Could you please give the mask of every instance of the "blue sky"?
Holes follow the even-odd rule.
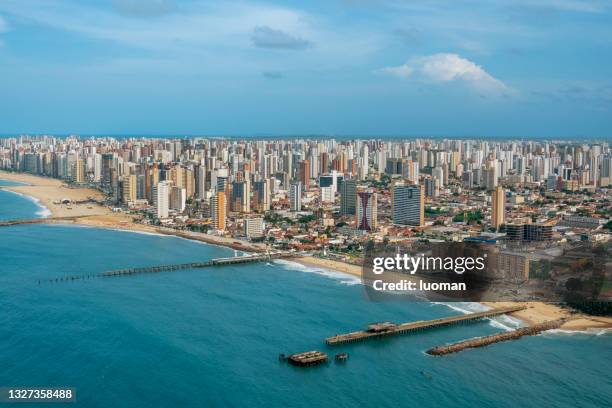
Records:
[[[259,2],[184,0],[0,0],[0,133],[10,133],[282,135],[286,134],[544,137],[565,136],[608,137],[612,136],[612,2],[604,0],[412,0],[347,0]]]

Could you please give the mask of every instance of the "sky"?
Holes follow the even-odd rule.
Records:
[[[163,135],[330,135],[436,137],[596,137],[612,139],[612,0],[317,0],[301,1],[109,0],[0,0],[0,134]]]

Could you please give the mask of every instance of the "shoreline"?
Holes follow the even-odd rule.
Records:
[[[114,212],[101,204],[89,200],[103,201],[104,197],[100,191],[88,188],[69,188],[60,180],[23,173],[13,173],[0,170],[0,179],[27,184],[18,186],[1,186],[2,189],[16,193],[32,200],[52,217],[78,216],[82,218],[69,222],[63,220],[53,224],[75,225],[131,232],[137,232],[177,237],[247,252],[266,252],[265,244],[249,243],[235,239],[188,231],[181,231],[137,223],[138,217],[130,214]],[[575,333],[596,330],[609,330],[612,326],[612,317],[591,316],[579,313],[573,313],[569,310],[558,305],[540,302],[480,302],[487,307],[503,307],[521,304],[526,304],[529,308],[509,315],[529,325],[533,325],[561,318],[569,319],[557,330]],[[290,260],[304,266],[320,268],[349,275],[361,279],[361,267],[343,262],[309,256],[295,258]],[[63,199],[74,201],[70,204],[60,204]],[[86,203],[73,203],[86,200]]]

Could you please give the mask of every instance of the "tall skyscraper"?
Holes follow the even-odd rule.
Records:
[[[72,181],[75,183],[84,183],[85,181],[85,168],[84,161],[81,159],[77,159],[74,163],[72,173]]]
[[[498,230],[501,225],[505,223],[505,191],[501,186],[497,186],[492,194],[492,227]]]
[[[439,190],[437,186],[437,182],[435,178],[428,177],[424,179],[424,187],[425,195],[428,197],[435,197],[439,195]]]
[[[111,169],[114,167],[113,164],[114,161],[112,153],[106,153],[102,155],[102,164],[101,162],[102,170],[102,183],[107,189],[110,188],[112,180]]]
[[[357,229],[362,230],[371,231],[376,229],[377,225],[377,197],[376,193],[364,191],[357,193],[356,212]]]
[[[302,160],[299,164],[299,176],[298,178],[302,185],[304,189],[308,188],[310,179],[310,162],[307,160]]]
[[[356,210],[356,200],[357,180],[346,180],[342,182],[340,191],[341,197],[341,215],[354,215]]]
[[[137,197],[137,176],[133,174],[132,175],[128,175],[123,178],[122,185],[122,199],[123,203],[127,204],[127,203],[136,201]]]
[[[157,184],[153,189],[154,206],[155,208],[157,218],[161,219],[164,218],[168,218],[169,204],[169,198],[170,194],[171,182],[166,181],[162,181]]]
[[[206,179],[207,175],[206,168],[203,164],[197,167],[196,178],[196,197],[199,199],[204,199],[206,192]]]
[[[396,184],[392,190],[392,218],[394,224],[403,225],[424,226],[424,200],[425,194],[424,187],[420,185],[416,185]]]
[[[265,212],[270,210],[271,198],[271,181],[268,179],[264,179],[253,183],[253,197],[254,207],[255,211],[261,212]]]
[[[295,182],[290,184],[290,195],[289,193],[290,205],[291,211],[301,211],[302,197],[302,186],[301,182]]]
[[[216,230],[224,231],[226,227],[226,196],[224,191],[218,191],[211,199],[211,203],[210,207],[211,215],[212,227]]]
[[[179,212],[183,212],[185,208],[186,202],[186,189],[182,187],[174,186],[171,188],[170,199],[170,208]]]
[[[234,211],[246,213],[250,212],[250,208],[249,185],[246,181],[241,181],[239,182],[234,182],[232,185],[232,199],[231,206]]]
[[[491,168],[484,169],[483,172],[484,183],[487,190],[493,190],[497,187],[498,181],[497,172],[497,168],[495,167],[489,167]]]

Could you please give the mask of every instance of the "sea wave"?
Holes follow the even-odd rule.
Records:
[[[612,334],[612,329],[608,328],[599,329],[591,328],[592,329],[580,330],[554,329],[543,332],[543,334],[558,335],[593,335],[595,336],[608,335]]]
[[[2,190],[15,194],[32,202],[38,206],[39,210],[34,213],[39,218],[49,218],[52,214],[51,210],[42,204],[39,199],[22,193],[7,189]]]
[[[445,306],[453,310],[466,314],[485,311],[490,309],[489,307],[483,304],[475,302],[454,302],[450,303],[444,302],[430,302],[433,304]],[[490,326],[507,331],[511,331],[523,326],[525,325],[521,320],[507,315],[502,315],[488,318]]]
[[[287,270],[297,271],[307,273],[312,273],[327,277],[338,281],[342,284],[351,286],[361,284],[361,279],[352,275],[346,273],[324,268],[320,267],[308,266],[292,261],[280,259],[274,260],[274,264],[279,265]]]

